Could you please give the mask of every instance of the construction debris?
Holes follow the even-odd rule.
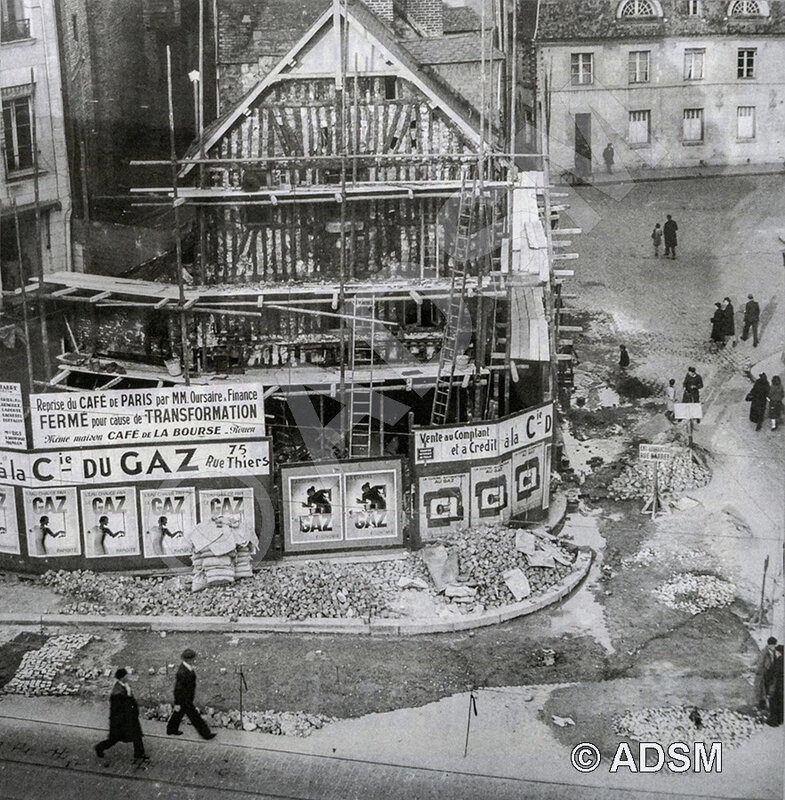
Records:
[[[663,603],[671,608],[684,611],[696,615],[711,608],[717,608],[726,606],[733,602],[736,596],[736,586],[714,575],[698,574],[689,572],[678,574],[654,589],[655,596]]]
[[[671,461],[659,462],[654,465],[636,460],[625,468],[612,482],[609,487],[609,496],[616,501],[649,497],[652,489],[655,465],[657,470],[658,491],[661,498],[666,501],[675,500],[684,493],[707,485],[711,479],[711,471],[706,467],[695,463],[690,452],[685,450],[677,453]]]
[[[48,639],[40,649],[29,651],[24,654],[12,680],[4,686],[4,691],[9,694],[20,694],[28,696],[56,695],[60,696],[78,694],[79,684],[69,685],[63,682],[54,682],[70,663],[77,652],[88,644],[94,638],[89,634],[69,634]]]

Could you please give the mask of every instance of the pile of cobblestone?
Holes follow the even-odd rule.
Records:
[[[736,747],[761,729],[760,723],[752,718],[727,709],[704,709],[688,706],[675,707],[647,708],[627,711],[612,718],[616,735],[641,742],[682,742],[692,745],[697,742],[722,742],[723,747],[731,748]]]
[[[87,645],[94,638],[89,634],[70,634],[49,638],[40,649],[25,653],[11,681],[5,685],[4,692],[11,694],[20,694],[28,696],[55,695],[71,695],[79,693],[79,684],[69,685],[63,682],[54,683],[58,676],[64,671],[78,651]]]
[[[711,473],[708,468],[694,462],[689,451],[685,450],[680,452],[669,462],[660,462],[656,463],[658,490],[661,498],[667,501],[678,498],[686,492],[705,486],[711,481]],[[651,494],[654,473],[652,463],[637,461],[630,464],[613,480],[608,488],[609,496],[616,501],[643,498],[647,498]]]
[[[271,710],[256,712],[246,711],[241,715],[238,710],[222,711],[207,707],[202,710],[203,717],[211,727],[234,729],[279,735],[306,737],[328,724],[336,722],[337,718],[321,714],[311,714],[303,712],[278,712]],[[147,719],[165,721],[169,719],[173,710],[171,704],[166,703],[143,710],[143,716]]]
[[[736,587],[731,583],[714,575],[688,572],[678,574],[654,589],[655,596],[664,604],[671,608],[684,611],[696,615],[711,608],[720,608],[731,604],[736,596]]]

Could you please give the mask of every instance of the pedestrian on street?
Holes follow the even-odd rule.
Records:
[[[722,304],[724,319],[724,326],[723,330],[725,338],[726,345],[729,337],[733,342],[733,346],[735,347],[738,341],[736,338],[735,325],[735,313],[733,305],[729,297],[725,297]]]
[[[615,150],[611,142],[609,142],[606,147],[603,151],[603,157],[606,167],[608,174],[613,174],[613,167],[615,160]]]
[[[775,675],[776,653],[777,638],[772,636],[768,638],[766,646],[760,654],[757,665],[754,687],[755,697],[755,703],[759,709],[764,710],[768,708],[769,700],[769,696],[773,687]]]
[[[710,337],[711,341],[718,345],[725,345],[725,314],[722,307],[722,303],[716,301],[714,312],[711,321],[712,327]]]
[[[95,745],[94,750],[99,759],[104,757],[104,751],[112,747],[119,742],[128,742],[133,743],[134,759],[139,762],[148,761],[143,744],[143,736],[139,719],[139,712],[138,705],[128,681],[128,673],[126,669],[121,667],[114,672],[116,680],[110,695],[109,733],[108,738]]]
[[[676,258],[677,235],[678,227],[676,221],[672,219],[672,215],[668,214],[663,228],[665,248],[664,255],[667,259],[669,255],[674,261]]]
[[[684,393],[683,393],[682,402],[689,403],[696,403],[700,402],[700,391],[704,386],[702,378],[697,372],[695,366],[690,366],[683,382]]]
[[[769,417],[771,421],[771,429],[776,430],[783,411],[783,401],[785,394],[781,380],[779,376],[775,375],[772,378],[769,390]]]
[[[783,723],[783,686],[785,662],[784,655],[784,648],[782,644],[778,644],[775,648],[775,661],[772,668],[774,674],[774,678],[768,699],[769,705],[769,712],[767,724],[773,727],[777,727]]]
[[[662,243],[663,237],[663,232],[660,223],[656,223],[651,235],[651,238],[653,242],[654,250],[655,257],[659,257],[659,249]]]
[[[175,678],[174,695],[174,710],[167,724],[166,735],[182,735],[179,727],[184,715],[186,716],[197,731],[204,739],[209,740],[214,738],[216,734],[210,731],[209,727],[197,710],[194,704],[196,681],[194,666],[197,654],[192,649],[188,648],[183,651],[181,657],[182,661]]]
[[[622,344],[620,346],[619,363],[619,367],[622,372],[626,371],[630,364],[630,358],[626,346]]]
[[[765,373],[761,373],[746,398],[751,404],[750,407],[749,417],[750,421],[756,424],[756,431],[761,430],[764,419],[766,415],[766,407],[770,388],[768,379]]]
[[[750,328],[752,329],[753,337],[753,347],[757,347],[759,339],[758,327],[760,316],[760,306],[754,299],[753,294],[748,294],[748,298],[744,312],[744,325],[741,340],[746,341],[749,337]]]
[[[676,396],[675,379],[671,378],[666,389],[666,416],[672,423],[675,422],[675,402]]]

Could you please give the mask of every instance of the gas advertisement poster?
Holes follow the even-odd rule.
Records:
[[[447,533],[455,532],[469,526],[469,474],[462,474],[423,476],[418,480],[419,496],[420,536],[423,541],[429,541]]]
[[[0,553],[20,555],[20,547],[14,489],[8,486],[0,486]]]
[[[255,527],[254,500],[253,489],[245,487],[236,489],[218,490],[199,490],[199,512],[201,522],[222,518],[225,523],[238,532],[238,540],[243,541],[248,541],[256,538]]]
[[[287,517],[290,542],[295,545],[317,545],[328,542],[339,542],[343,540],[343,510],[340,475],[333,474],[314,473],[288,476],[285,489],[288,502],[288,510]]]
[[[190,555],[190,545],[187,535],[196,524],[196,500],[194,487],[180,487],[155,490],[140,490],[144,558]]]
[[[500,463],[471,467],[471,519],[473,524],[494,523],[508,520],[511,514],[509,484],[510,480],[510,460],[506,459]]]
[[[139,548],[138,522],[135,490],[132,486],[107,489],[83,489],[80,493],[82,516],[82,526],[85,557],[92,558],[139,555]]]
[[[205,441],[236,438],[265,436],[265,424],[262,386],[254,383],[233,383],[220,385],[120,390],[85,393],[63,392],[31,395],[30,402],[34,448],[79,447],[128,443],[139,444],[201,440]],[[0,385],[0,412],[3,407],[2,383]]]
[[[398,535],[399,520],[397,499],[398,493],[396,470],[378,470],[359,473],[344,474],[345,496],[345,536],[347,540],[396,538]]]
[[[75,487],[46,490],[25,489],[23,493],[28,551],[30,557],[53,557],[76,556],[81,554],[77,492]]]
[[[538,444],[513,453],[512,458],[511,500],[512,514],[517,515],[529,510],[542,508],[544,488],[546,483],[545,460],[546,444]]]

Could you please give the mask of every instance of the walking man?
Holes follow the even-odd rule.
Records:
[[[752,294],[748,294],[748,298],[744,312],[744,324],[741,339],[745,342],[749,337],[750,328],[752,329],[753,337],[753,347],[757,347],[759,339],[758,327],[760,316],[760,307],[757,301],[755,301]]]
[[[677,236],[678,226],[675,220],[674,221],[669,213],[663,228],[665,249],[663,254],[666,258],[670,255],[671,259],[675,260],[676,256]]]
[[[761,652],[757,664],[754,688],[755,692],[755,701],[758,708],[765,711],[768,708],[769,696],[775,678],[776,654],[777,639],[769,636],[766,646]]]
[[[683,382],[684,393],[683,391],[682,403],[696,403],[700,402],[700,391],[703,387],[702,377],[698,374],[694,366],[690,366]]]
[[[94,750],[99,759],[104,757],[104,751],[112,747],[119,742],[128,742],[133,743],[134,753],[134,759],[139,762],[145,762],[149,760],[145,753],[142,730],[140,725],[138,705],[127,679],[128,675],[126,668],[119,668],[115,673],[116,681],[110,695],[109,735],[107,739],[95,745]]]
[[[606,147],[603,151],[603,156],[608,174],[612,174],[613,170],[613,166],[615,161],[615,151],[612,143],[609,142]]]
[[[215,737],[215,733],[211,732],[207,724],[194,706],[196,676],[193,664],[196,658],[196,654],[192,649],[188,648],[182,652],[182,662],[176,674],[174,690],[174,710],[167,724],[167,735],[182,735],[179,727],[184,715],[186,716],[197,731],[204,739],[209,740]]]

